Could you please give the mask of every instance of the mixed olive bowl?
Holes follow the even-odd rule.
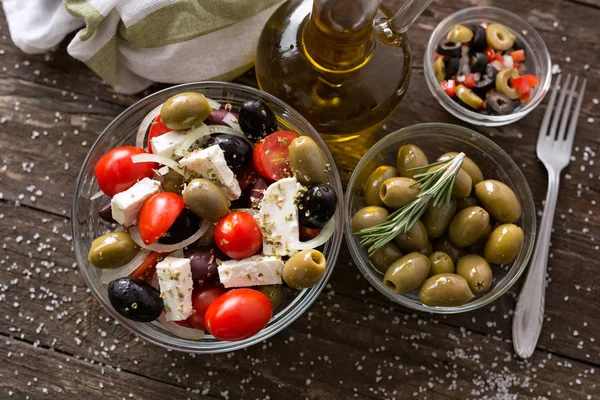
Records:
[[[76,257],[82,274],[93,295],[112,316],[128,329],[148,341],[169,349],[195,353],[217,353],[238,350],[260,342],[274,335],[289,325],[306,311],[325,287],[335,265],[342,239],[343,225],[343,194],[340,178],[331,154],[317,132],[300,114],[278,99],[260,90],[232,83],[212,82],[198,82],[175,86],[158,92],[144,98],[125,110],[110,123],[95,142],[85,160],[77,179],[72,208],[72,226]],[[159,322],[141,323],[126,319],[112,308],[107,292],[107,286],[101,282],[101,270],[93,266],[87,258],[92,242],[95,238],[111,230],[111,227],[100,218],[97,212],[105,197],[90,199],[100,190],[94,175],[94,166],[101,156],[113,148],[124,145],[134,145],[137,130],[144,117],[152,110],[172,96],[182,92],[198,92],[223,104],[230,103],[235,111],[247,100],[261,100],[269,106],[276,116],[280,129],[292,131],[311,137],[322,149],[330,166],[329,179],[338,199],[334,234],[320,249],[326,258],[327,267],[322,279],[313,288],[288,292],[281,307],[275,312],[267,326],[257,334],[247,339],[233,342],[221,341],[208,334],[199,341],[180,338],[168,331]]]
[[[394,302],[415,310],[444,314],[462,313],[482,307],[496,300],[510,289],[526,268],[534,246],[536,231],[536,216],[533,198],[525,177],[510,156],[490,139],[472,130],[460,126],[440,123],[426,123],[407,127],[394,132],[383,138],[372,147],[359,162],[350,179],[345,196],[345,236],[354,262],[368,281],[380,292]],[[500,181],[512,188],[521,206],[521,215],[516,224],[522,228],[524,238],[522,247],[514,262],[493,267],[493,278],[490,291],[478,295],[469,302],[460,306],[444,307],[432,307],[424,305],[419,299],[418,290],[402,295],[393,293],[383,282],[383,275],[370,261],[366,249],[360,245],[360,239],[352,233],[351,220],[355,213],[366,205],[364,190],[365,184],[370,175],[376,168],[386,165],[395,166],[399,147],[410,144],[416,145],[433,159],[447,152],[463,152],[478,165],[486,179],[492,179]]]

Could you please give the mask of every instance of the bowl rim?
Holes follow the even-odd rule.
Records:
[[[168,87],[144,97],[128,107],[115,117],[105,128],[92,145],[83,162],[76,179],[71,212],[71,224],[74,241],[74,250],[77,262],[86,284],[95,298],[110,315],[131,332],[149,342],[167,349],[200,354],[212,354],[236,351],[261,342],[277,334],[299,318],[315,301],[326,286],[336,264],[343,237],[344,214],[343,209],[343,193],[341,179],[332,155],[325,143],[313,126],[299,113],[284,102],[269,94],[258,89],[237,83],[214,81],[196,81]],[[247,339],[236,341],[224,341],[206,342],[175,338],[152,329],[148,323],[141,323],[129,320],[119,314],[101,294],[100,290],[107,290],[103,287],[93,284],[91,274],[86,266],[87,254],[83,253],[79,239],[80,235],[77,216],[79,198],[78,194],[81,189],[86,168],[94,152],[102,140],[107,136],[123,121],[130,117],[147,103],[161,97],[184,91],[198,91],[224,88],[244,92],[250,96],[255,95],[279,106],[308,128],[312,134],[301,132],[316,141],[330,163],[330,177],[334,178],[330,183],[338,196],[334,235],[328,241],[331,245],[328,255],[328,267],[318,284],[310,288],[303,290],[299,293],[307,292],[306,297],[302,298],[298,295],[288,306],[278,311],[278,315],[288,310],[289,313],[277,319],[275,323],[267,325],[263,330]]]
[[[546,45],[541,36],[531,24],[515,13],[498,7],[482,6],[476,6],[459,10],[443,19],[436,27],[429,38],[424,57],[424,70],[425,80],[430,91],[442,107],[451,114],[460,119],[473,125],[494,126],[502,126],[515,122],[528,114],[542,102],[551,85],[552,78],[550,54]],[[433,72],[433,63],[430,57],[438,43],[433,40],[446,25],[453,20],[460,19],[481,14],[487,12],[498,13],[509,19],[515,20],[524,25],[527,31],[526,35],[521,32],[514,32],[528,44],[530,36],[540,43],[546,71],[545,75],[540,77],[542,83],[532,99],[530,99],[522,109],[507,115],[484,115],[468,109],[460,105],[447,96],[435,78]]]
[[[504,295],[517,281],[523,273],[528,265],[535,246],[537,227],[537,223],[535,215],[535,205],[531,191],[526,179],[521,170],[511,157],[498,145],[487,137],[471,129],[460,125],[434,122],[435,123],[423,123],[412,125],[396,130],[377,142],[361,159],[352,174],[346,190],[344,211],[345,217],[344,234],[352,259],[363,275],[372,286],[389,299],[396,303],[414,310],[440,314],[456,314],[471,311],[486,306]],[[533,206],[533,214],[531,230],[531,244],[525,251],[523,261],[514,274],[497,292],[489,291],[481,297],[461,306],[447,307],[431,307],[408,300],[404,295],[397,295],[380,285],[380,280],[375,279],[374,274],[369,273],[371,268],[362,256],[360,246],[355,243],[356,239],[352,232],[350,224],[352,210],[350,209],[352,196],[359,176],[370,158],[375,154],[385,152],[389,146],[389,142],[400,137],[405,136],[415,130],[443,129],[447,128],[460,131],[459,135],[466,139],[473,136],[496,151],[504,155],[513,168],[519,180],[525,183],[526,190],[524,195]],[[510,269],[514,268],[513,264]]]

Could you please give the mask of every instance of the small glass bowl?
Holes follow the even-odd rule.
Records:
[[[536,228],[536,216],[533,198],[525,177],[515,163],[506,152],[488,138],[472,130],[460,126],[440,123],[425,123],[407,127],[394,132],[377,142],[365,155],[358,164],[350,179],[345,198],[345,236],[352,258],[367,280],[379,291],[394,302],[412,309],[442,314],[451,314],[469,311],[485,306],[500,297],[515,283],[526,268],[534,247]],[[522,213],[520,220],[515,223],[523,229],[524,241],[522,249],[513,263],[500,266],[493,266],[494,273],[491,291],[476,297],[468,303],[461,306],[451,307],[431,307],[424,305],[419,301],[417,291],[402,295],[395,294],[382,283],[383,275],[373,266],[368,257],[366,249],[360,246],[360,240],[351,231],[350,223],[353,215],[365,205],[363,193],[364,184],[373,170],[382,165],[396,166],[397,150],[404,144],[413,144],[419,146],[429,158],[430,162],[442,154],[450,151],[463,152],[479,166],[485,178],[500,180],[513,189],[521,205]]]
[[[550,88],[551,82],[551,61],[549,52],[541,37],[529,23],[514,13],[496,7],[473,7],[461,10],[449,16],[440,22],[430,37],[424,57],[424,69],[425,79],[432,94],[444,109],[459,119],[477,126],[500,126],[512,123],[524,117],[539,105]],[[527,59],[525,63],[527,67],[527,73],[536,75],[541,80],[540,84],[533,89],[533,97],[523,105],[518,107],[513,113],[506,115],[486,115],[470,110],[456,102],[444,92],[434,74],[432,57],[438,45],[445,37],[452,27],[456,25],[479,24],[484,22],[491,23],[499,23],[505,26],[521,39],[525,45]]]
[[[128,329],[150,342],[170,349],[196,353],[217,353],[238,350],[260,342],[274,335],[289,325],[306,311],[325,287],[335,265],[342,239],[343,223],[343,193],[340,178],[332,156],[317,132],[301,115],[287,105],[271,95],[256,89],[237,84],[216,82],[197,82],[172,87],[153,94],[139,101],[124,111],[111,122],[93,145],[85,160],[77,180],[72,209],[72,225],[76,257],[85,281],[95,297],[109,313]],[[114,147],[125,145],[135,145],[136,131],[143,118],[153,109],[175,94],[188,91],[198,92],[223,104],[231,103],[235,110],[246,101],[260,99],[268,105],[277,117],[280,127],[309,136],[319,144],[331,166],[329,177],[332,186],[338,197],[338,208],[335,233],[321,249],[327,260],[327,269],[321,281],[312,288],[300,291],[275,313],[267,326],[257,334],[245,340],[230,342],[217,340],[209,334],[199,341],[189,340],[178,337],[169,332],[159,322],[147,323],[139,323],[124,318],[113,309],[108,298],[106,285],[100,281],[101,271],[88,262],[87,256],[93,240],[111,228],[99,218],[97,211],[103,201],[103,197],[93,200],[89,200],[99,189],[94,174],[94,166],[101,156]]]

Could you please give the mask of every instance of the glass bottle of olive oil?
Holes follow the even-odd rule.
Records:
[[[350,172],[359,159],[374,142],[384,120],[397,108],[407,89],[410,76],[410,49],[405,30],[432,0],[408,0],[403,9],[394,16],[380,5],[381,0],[288,0],[269,19],[260,37],[256,57],[256,74],[261,89],[272,94],[290,105],[306,117],[326,141],[334,154],[339,168]],[[408,17],[415,14],[415,9],[419,12],[408,22]],[[390,24],[394,19],[398,24]]]

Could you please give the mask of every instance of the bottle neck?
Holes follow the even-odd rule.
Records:
[[[355,0],[351,1],[343,0],[314,0],[312,12],[305,22],[302,37],[306,56],[318,67],[333,72],[345,72],[359,68],[367,62],[374,48],[373,20],[377,12],[380,0]]]

